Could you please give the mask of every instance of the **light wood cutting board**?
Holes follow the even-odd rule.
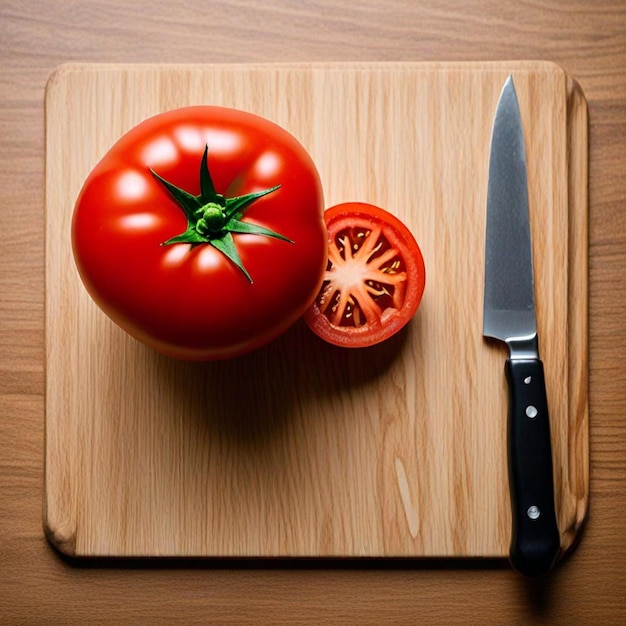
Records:
[[[66,64],[52,75],[46,94],[46,387],[45,528],[51,543],[73,556],[145,556],[500,557],[508,554],[510,520],[506,462],[507,395],[503,370],[505,349],[482,339],[483,256],[488,158],[492,122],[498,95],[508,74],[513,73],[522,112],[527,147],[539,330],[550,404],[558,517],[564,551],[571,545],[585,517],[588,499],[587,294],[587,110],[583,94],[563,70],[547,62],[420,64],[416,63],[183,66]],[[328,206],[353,199],[385,206],[409,225],[424,252],[428,282],[421,308],[404,333],[370,350],[352,351],[326,346],[299,323],[273,344],[245,357],[218,363],[184,363],[161,357],[120,331],[91,301],[78,278],[70,250],[70,222],[75,198],[90,169],[125,131],[152,114],[189,104],[220,104],[250,111],[275,121],[302,141],[319,167]]]

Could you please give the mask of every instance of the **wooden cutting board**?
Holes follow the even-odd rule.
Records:
[[[500,557],[508,554],[510,520],[506,462],[506,385],[503,372],[505,349],[482,339],[483,256],[488,159],[492,121],[499,93],[509,72],[514,75],[526,136],[539,329],[550,403],[558,517],[564,551],[571,545],[585,517],[588,499],[587,204],[587,108],[579,87],[558,66],[541,62],[427,64],[411,63],[166,66],[66,64],[52,75],[46,94],[46,391],[45,528],[50,541],[62,552],[76,556],[147,556]],[[183,363],[160,356],[123,333],[91,302],[78,277],[70,249],[70,224],[74,201],[90,169],[125,131],[154,113],[191,104],[219,104],[247,110],[276,121],[302,141],[319,167],[328,206],[353,199],[386,207],[409,225],[424,252],[428,282],[421,308],[404,333],[372,349],[353,351],[326,346],[299,323],[273,344],[245,357],[218,363]]]

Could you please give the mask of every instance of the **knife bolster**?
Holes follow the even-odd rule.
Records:
[[[524,337],[509,338],[506,341],[509,351],[509,358],[514,361],[525,360],[539,360],[539,350],[537,333],[536,332],[531,335]]]

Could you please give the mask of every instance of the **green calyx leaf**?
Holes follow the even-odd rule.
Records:
[[[245,212],[256,200],[279,189],[280,185],[257,192],[231,198],[227,198],[216,192],[208,166],[208,146],[206,146],[200,166],[200,194],[196,196],[178,187],[164,179],[152,169],[150,170],[155,179],[162,184],[184,213],[187,220],[187,227],[185,231],[165,241],[160,245],[170,245],[178,243],[189,243],[193,245],[208,244],[213,246],[221,252],[242,271],[251,284],[252,278],[244,266],[239,256],[232,233],[249,234],[270,237],[293,243],[290,239],[265,227],[241,220]]]
[[[240,268],[247,278],[252,284],[252,279],[242,263],[238,253],[231,232],[225,232],[222,237],[213,239],[210,243],[226,256],[236,265]]]

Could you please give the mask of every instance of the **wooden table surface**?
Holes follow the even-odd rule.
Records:
[[[461,4],[446,0],[360,0],[255,0],[150,2],[31,0],[4,0],[0,5],[0,458],[0,624],[186,623],[281,624],[551,623],[596,624],[626,623],[626,543],[623,530],[626,507],[626,379],[622,362],[626,346],[626,3],[617,1],[489,0]],[[45,540],[42,530],[44,411],[44,195],[44,87],[51,70],[64,61],[117,62],[431,61],[497,60],[542,59],[558,62],[579,81],[588,99],[590,120],[590,311],[591,507],[580,545],[546,582],[528,581],[511,572],[506,563],[376,562],[363,565],[352,562],[91,563],[80,567],[63,561]]]

